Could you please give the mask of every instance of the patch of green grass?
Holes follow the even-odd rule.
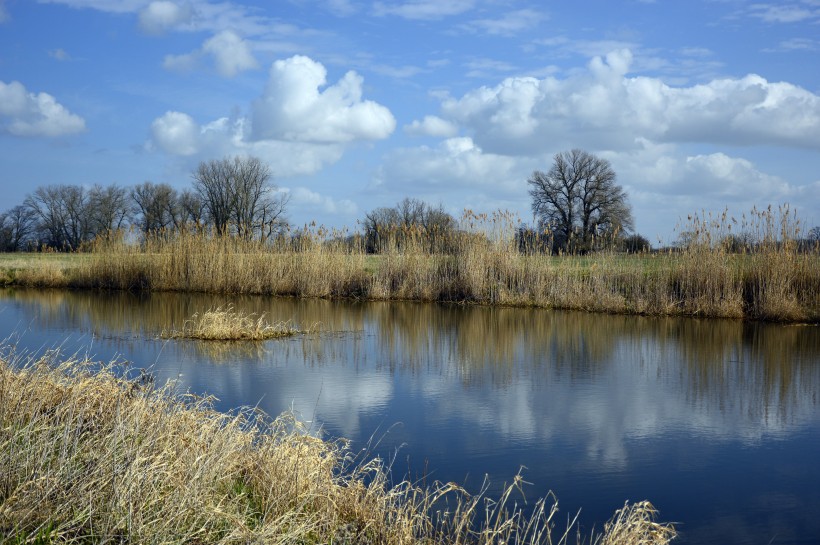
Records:
[[[20,252],[18,253],[0,253],[0,270],[5,269],[17,270],[34,268],[44,266],[54,266],[66,268],[76,267],[86,263],[91,259],[91,254],[71,253],[45,252]]]

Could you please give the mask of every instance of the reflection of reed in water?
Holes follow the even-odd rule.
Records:
[[[820,387],[820,328],[748,323],[739,321],[654,318],[512,308],[405,304],[367,306],[378,325],[379,349],[391,367],[457,376],[465,385],[503,387],[521,379],[534,386],[555,380],[598,382],[620,365],[631,367],[670,392],[682,390],[688,403],[697,404],[767,426],[790,423],[807,409],[811,410],[819,403],[814,394]]]
[[[192,351],[202,358],[215,363],[223,363],[241,361],[263,361],[267,355],[267,350],[265,344],[253,342],[242,342],[220,341],[203,342],[192,340],[188,340],[179,343],[179,348],[184,351]]]
[[[55,362],[57,368],[32,362],[26,367],[0,359],[0,460],[0,489],[4,490],[3,530],[13,543],[52,542],[68,535],[79,542],[162,542],[231,543],[242,542],[415,544],[420,543],[550,543],[558,501],[551,494],[535,501],[526,512],[518,502],[525,483],[519,472],[496,498],[490,497],[488,484],[472,495],[454,483],[394,482],[390,468],[379,459],[353,452],[347,441],[322,441],[289,414],[273,419],[249,407],[230,414],[215,412],[212,399],[176,395],[169,387],[157,388],[137,380],[126,380],[112,367],[82,360]],[[673,525],[655,522],[657,512],[648,501],[619,509],[601,534],[591,534],[593,543],[650,543],[664,545],[676,536]],[[580,528],[573,520],[554,542],[563,543]]]
[[[219,296],[195,293],[101,292],[75,292],[63,290],[15,290],[6,292],[6,298],[25,304],[37,306],[37,318],[44,326],[88,331],[100,336],[115,334],[154,337],[162,332],[186,321],[194,314],[216,307],[231,307],[244,314],[265,315],[274,321],[293,320],[294,328],[307,329],[318,324],[321,329],[338,330],[358,330],[362,328],[361,313],[356,311],[356,305],[348,305],[344,313],[338,312],[332,302],[325,300],[263,297],[257,296]]]
[[[653,326],[654,357],[673,368],[680,368],[685,382],[687,396],[692,403],[707,404],[721,412],[740,412],[748,419],[767,424],[790,424],[799,415],[798,408],[817,407],[818,400],[814,394],[820,387],[820,328],[811,326],[782,326],[770,324],[754,324],[724,320],[684,320],[662,319],[646,321]]]
[[[431,365],[454,366],[463,382],[477,384],[491,380],[495,386],[507,384],[517,375],[524,375],[535,381],[553,374],[574,379],[594,375],[598,368],[608,365],[614,348],[613,336],[626,330],[625,324],[630,318],[623,316],[603,316],[580,313],[484,306],[388,305],[373,308],[379,324],[379,339],[383,351],[401,357],[405,366]],[[433,362],[428,362],[430,353],[437,354]]]
[[[102,336],[118,332],[126,336],[155,336],[164,328],[210,306],[229,303],[246,312],[293,319],[298,328],[320,323],[319,333],[282,343],[257,347],[191,346],[204,358],[215,361],[303,361],[307,365],[347,364],[359,367],[372,366],[394,373],[434,373],[459,379],[466,386],[504,387],[521,380],[536,387],[553,381],[594,382],[626,365],[671,392],[684,391],[686,401],[757,422],[787,423],[819,403],[813,393],[820,389],[820,328],[747,323],[737,321],[639,317],[513,308],[407,303],[341,303],[322,300],[252,297],[217,297],[199,294],[175,294],[145,295],[125,293],[97,294],[60,291],[17,291],[5,293],[7,299],[37,308],[37,319],[43,325],[85,329]]]

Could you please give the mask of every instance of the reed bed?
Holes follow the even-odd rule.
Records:
[[[181,329],[163,330],[161,338],[229,341],[246,340],[255,341],[292,336],[301,332],[297,329],[291,326],[287,322],[269,323],[265,318],[265,314],[260,315],[250,314],[235,310],[230,305],[225,308],[220,307],[209,309],[202,313],[196,313],[184,323]]]
[[[754,211],[739,221],[727,216],[693,216],[680,232],[685,243],[667,251],[631,254],[603,250],[589,255],[552,255],[520,247],[508,215],[473,217],[444,241],[439,234],[433,244],[428,233],[410,228],[384,238],[378,255],[368,255],[360,237],[314,229],[273,243],[193,233],[162,234],[136,243],[110,238],[95,245],[89,258],[71,268],[48,272],[42,268],[16,271],[15,283],[24,285],[136,290],[177,291],[309,297],[433,301],[540,307],[661,316],[674,315],[796,322],[820,322],[820,251],[800,241],[800,223],[789,209]]]
[[[48,355],[37,361],[21,361],[7,348],[0,364],[0,534],[2,543],[240,544],[255,543],[318,545],[323,544],[401,545],[406,544],[564,544],[582,540],[574,522],[556,531],[557,501],[550,495],[536,502],[525,517],[519,494],[525,481],[518,474],[500,498],[486,498],[486,487],[472,495],[453,483],[440,483],[424,488],[412,482],[390,483],[387,469],[379,459],[355,459],[345,441],[322,440],[289,414],[272,419],[250,408],[227,414],[213,410],[211,399],[176,393],[172,384],[159,387],[141,377],[127,380],[119,366]],[[621,508],[600,533],[589,536],[589,543],[604,545],[666,544],[676,536],[673,525],[656,522],[656,510],[646,501]]]

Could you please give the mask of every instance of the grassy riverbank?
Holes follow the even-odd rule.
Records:
[[[100,242],[88,253],[73,258],[32,255],[30,264],[20,255],[10,264],[0,260],[4,283],[29,286],[199,292],[388,300],[446,301],[583,310],[612,313],[737,318],[791,322],[820,321],[820,255],[817,249],[800,246],[788,218],[779,220],[764,213],[744,245],[728,235],[732,224],[703,222],[691,230],[689,245],[676,251],[636,254],[604,252],[583,256],[556,256],[532,252],[522,253],[510,234],[498,233],[491,237],[459,232],[447,254],[430,252],[428,241],[405,234],[402,245],[377,256],[365,254],[360,240],[326,237],[322,232],[281,245],[189,234],[153,238],[143,243]]]
[[[405,544],[567,543],[577,539],[577,527],[564,528],[555,519],[556,505],[552,497],[538,501],[527,518],[517,506],[523,481],[517,476],[502,497],[491,501],[481,493],[472,496],[454,484],[438,484],[424,489],[409,481],[392,485],[380,460],[355,460],[343,441],[330,442],[313,436],[297,421],[286,414],[274,420],[249,409],[228,415],[214,411],[207,399],[178,395],[170,387],[156,388],[148,381],[119,379],[114,367],[73,360],[61,363],[47,359],[25,365],[0,360],[0,534],[2,543],[170,543]],[[654,522],[655,510],[644,501],[619,510],[601,534],[587,537],[589,544],[667,544],[676,533],[671,526]]]

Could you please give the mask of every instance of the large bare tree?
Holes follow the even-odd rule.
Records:
[[[132,207],[129,200],[129,193],[126,188],[116,185],[101,186],[96,184],[89,192],[89,210],[92,230],[97,235],[103,235],[120,230],[126,227],[132,214]]]
[[[626,232],[632,229],[633,221],[630,206],[623,188],[616,183],[616,175],[608,161],[582,150],[575,149],[556,154],[551,169],[547,172],[535,171],[528,180],[533,212],[542,227],[550,229],[559,248],[571,251],[590,251],[596,237]]]
[[[38,188],[26,198],[24,205],[31,210],[37,219],[37,228],[40,240],[51,247],[62,250],[77,250],[83,242],[91,239],[94,235],[91,217],[89,193],[80,185],[52,185]]]
[[[18,205],[0,215],[0,251],[7,251],[11,252],[24,250],[35,241],[32,236],[36,225],[36,217],[34,212],[26,206]]]
[[[287,202],[287,195],[276,192],[276,187],[270,183],[272,175],[269,167],[258,158],[250,156],[229,158],[201,162],[192,175],[195,190],[201,199],[209,221],[218,234],[235,234],[242,237],[264,236],[272,230],[273,226],[282,223]]]
[[[132,187],[131,196],[135,206],[135,212],[139,219],[140,228],[144,234],[157,233],[174,228],[180,228],[182,223],[181,212],[177,192],[170,185],[162,183],[158,184],[147,181]]]

